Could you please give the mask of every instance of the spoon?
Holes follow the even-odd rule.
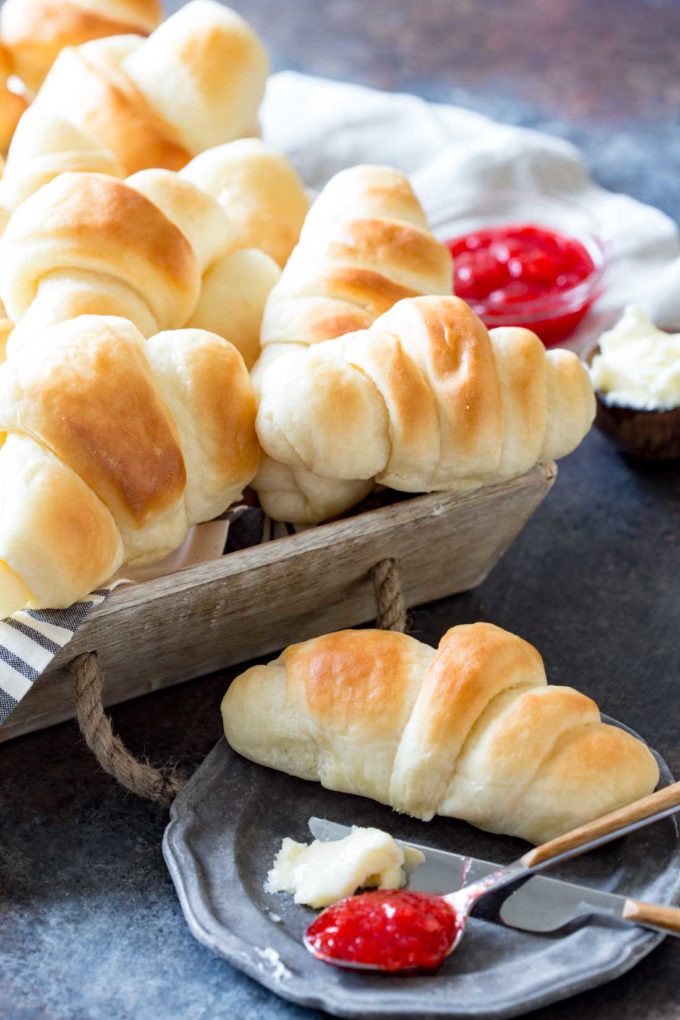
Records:
[[[521,882],[552,865],[572,858],[674,813],[680,808],[680,781],[618,810],[612,812],[530,850],[516,861],[476,882],[445,896],[402,890],[376,891],[348,897],[326,908],[309,927],[304,937],[305,948],[317,958],[333,965],[365,970],[397,971],[417,968],[436,969],[461,941],[471,914],[478,901],[490,892]]]

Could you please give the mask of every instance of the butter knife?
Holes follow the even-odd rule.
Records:
[[[538,933],[553,932],[582,917],[598,915],[631,922],[669,934],[680,935],[680,909],[643,903],[631,898],[543,876],[535,876],[504,900],[496,913],[485,913],[489,920],[499,920],[507,926]],[[399,846],[417,849],[424,854],[426,860],[409,875],[409,889],[444,894],[477,880],[499,869],[499,864],[414,843],[398,840]],[[338,840],[350,834],[352,827],[312,816],[308,823],[312,836],[322,841]]]

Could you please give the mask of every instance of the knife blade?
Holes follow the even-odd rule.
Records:
[[[543,876],[535,876],[505,899],[497,912],[485,913],[487,919],[502,921],[505,925],[532,932],[543,933],[555,931],[581,917],[597,914],[621,920],[627,897]],[[457,890],[467,883],[473,882],[500,868],[499,864],[419,844],[396,840],[401,847],[417,849],[425,855],[425,861],[409,874],[409,889],[443,894]],[[308,825],[313,836],[322,841],[341,839],[350,834],[351,827],[325,819],[310,817]]]

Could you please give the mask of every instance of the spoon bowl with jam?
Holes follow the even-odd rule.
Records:
[[[312,955],[324,962],[345,968],[391,972],[414,970],[436,970],[461,941],[473,909],[481,898],[504,887],[516,886],[547,867],[574,857],[680,810],[680,786],[679,782],[604,816],[529,851],[516,861],[476,882],[446,896],[403,890],[370,892],[345,898],[325,909],[308,928],[304,938],[304,945]],[[669,931],[680,935],[680,908],[667,912]]]

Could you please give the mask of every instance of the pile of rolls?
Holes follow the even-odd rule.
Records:
[[[348,168],[331,179],[312,204],[293,166],[259,138],[258,112],[270,67],[262,41],[241,17],[213,0],[194,0],[163,22],[157,0],[7,0],[0,27],[0,143],[6,150],[0,202],[0,619],[22,608],[64,608],[105,583],[122,565],[156,561],[179,547],[193,525],[221,516],[250,486],[272,518],[317,525],[356,506],[378,485],[412,493],[465,489],[507,480],[573,450],[591,426],[595,404],[587,374],[573,353],[545,350],[535,335],[523,329],[487,330],[466,304],[452,295],[452,256],[432,232],[409,182],[398,170],[377,165]]]

